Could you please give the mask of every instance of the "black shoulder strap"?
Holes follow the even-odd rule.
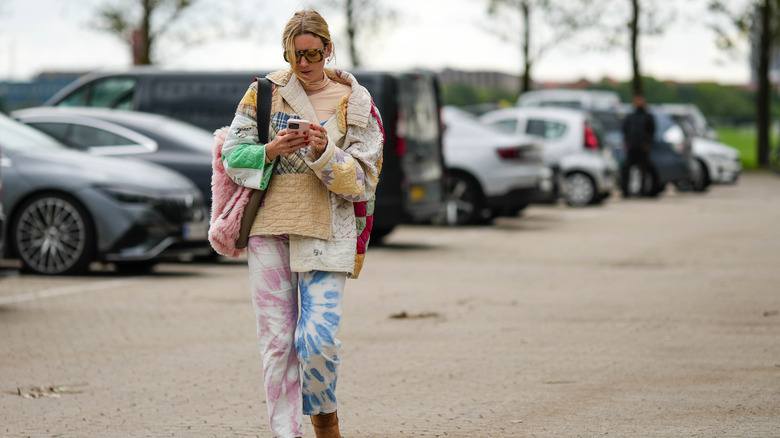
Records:
[[[259,141],[262,143],[266,143],[271,140],[269,138],[269,123],[271,115],[271,102],[273,85],[267,78],[257,78],[257,95],[256,110],[258,134]]]

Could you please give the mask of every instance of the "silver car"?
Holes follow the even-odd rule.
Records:
[[[6,217],[4,257],[20,259],[24,271],[42,274],[72,274],[87,271],[91,262],[112,262],[119,268],[147,269],[165,257],[183,255],[208,255],[211,251],[207,238],[207,212],[202,195],[192,182],[179,174],[157,165],[129,159],[98,157],[70,150],[49,136],[0,114],[0,149],[2,153],[2,204]]]
[[[545,167],[542,155],[542,140],[531,136],[516,136],[497,131],[481,123],[469,113],[455,107],[443,107],[442,116],[446,125],[443,141],[445,160],[449,174],[447,213],[447,223],[453,225],[478,224],[489,223],[495,216],[515,216],[530,203],[546,195],[552,190],[552,173]]]
[[[489,111],[480,117],[481,121],[497,129],[516,135],[534,135],[544,139],[544,161],[555,173],[555,192],[560,194],[568,205],[578,207],[599,203],[609,196],[616,185],[617,165],[610,150],[603,140],[603,134],[597,121],[584,111],[575,109],[552,107],[514,107]]]

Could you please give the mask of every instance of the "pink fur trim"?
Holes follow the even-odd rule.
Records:
[[[214,146],[212,158],[212,167],[213,171],[211,184],[212,192],[212,207],[209,232],[209,240],[213,248],[220,254],[234,258],[239,256],[245,251],[234,246],[239,233],[241,217],[253,190],[237,185],[225,172],[222,161],[222,147],[228,130],[226,126],[214,132]]]

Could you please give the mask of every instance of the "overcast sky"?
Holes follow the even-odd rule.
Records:
[[[389,70],[420,68],[437,70],[448,67],[465,70],[487,70],[519,74],[520,50],[485,31],[487,0],[386,0],[400,12],[397,21],[366,41],[365,68]],[[81,71],[127,67],[131,61],[128,48],[113,36],[90,29],[87,24],[101,0],[0,0],[0,80],[26,80],[43,71]],[[724,54],[716,47],[713,34],[706,26],[703,0],[685,0],[680,14],[663,35],[644,38],[641,50],[644,73],[662,79],[685,81],[709,80],[724,83],[746,83],[750,77],[746,48],[736,56]],[[263,30],[248,38],[222,40],[181,51],[163,61],[163,66],[173,68],[222,70],[274,69],[286,66],[281,58],[280,37],[284,24],[295,11],[308,4],[324,2],[237,0],[221,0],[253,5],[246,15],[256,14]],[[616,50],[606,53],[586,52],[570,44],[548,52],[534,67],[534,79],[541,81],[562,81],[583,78],[597,80],[605,76],[623,80],[630,76],[630,60],[627,50]],[[343,31],[344,20],[333,10],[320,9],[331,27],[337,54],[335,66],[346,69],[351,67]],[[678,0],[656,0],[660,3],[676,4]],[[748,0],[731,0],[735,5]]]

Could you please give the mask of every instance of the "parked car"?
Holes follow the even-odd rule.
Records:
[[[592,110],[599,109],[614,109],[620,105],[620,97],[618,93],[604,90],[587,90],[558,88],[559,89],[549,89],[535,90],[524,92],[518,97],[517,106],[524,107],[545,107],[549,106],[558,107],[566,107],[578,109]]]
[[[660,104],[652,105],[657,109],[661,110],[670,115],[678,121],[685,120],[689,123],[693,130],[693,135],[697,137],[702,137],[717,141],[717,133],[708,120],[696,105],[687,103],[668,103],[666,104]]]
[[[445,182],[440,113],[440,96],[438,82],[434,73],[418,71],[397,73],[371,72],[353,72],[359,82],[368,89],[382,116],[385,138],[382,173],[377,189],[372,239],[376,241],[392,231],[398,224],[408,222],[427,222],[441,215],[445,207]],[[44,106],[86,106],[124,109],[162,114],[194,124],[210,131],[230,124],[237,105],[255,76],[263,76],[268,72],[179,72],[142,68],[121,72],[88,74],[76,81],[48,100]]]
[[[592,117],[597,120],[602,128],[605,145],[612,150],[619,148],[623,148],[623,140],[622,123],[625,114],[621,113],[615,108],[611,109],[593,109],[587,110]]]
[[[428,223],[441,216],[445,208],[446,183],[441,112],[441,97],[438,81],[434,73],[426,72],[384,73],[378,72],[355,72],[356,78],[370,93],[381,114],[385,136],[382,170],[376,196],[376,204],[371,239],[379,239],[388,234],[398,225],[404,223]]]
[[[702,189],[704,189],[712,183],[717,184],[731,184],[736,183],[742,171],[742,166],[739,151],[735,148],[712,139],[701,137],[694,137],[692,141],[692,150],[693,156],[700,168]]]
[[[443,107],[443,118],[445,123],[444,140],[444,149],[449,178],[447,223],[454,225],[477,224],[487,223],[497,216],[514,216],[540,196],[540,192],[548,192],[552,190],[551,174],[544,164],[541,139],[535,137],[509,135],[484,125],[471,114],[455,107]]]
[[[646,187],[645,196],[656,196],[663,192],[670,183],[681,189],[692,185],[692,138],[685,128],[678,123],[667,113],[651,106],[648,110],[654,117],[656,128],[654,141],[650,151],[649,157],[652,168],[644,185]],[[625,159],[625,151],[621,135],[620,146],[613,149],[613,153],[617,162],[622,166]],[[628,186],[631,193],[636,194],[642,185],[639,181],[631,181]],[[618,114],[626,114],[634,109],[626,105]]]
[[[213,136],[210,132],[181,121],[157,114],[99,108],[39,107],[12,112],[12,117],[49,134],[70,148],[96,155],[134,157],[161,165],[183,174],[199,188],[208,206],[211,201],[211,185]]]
[[[554,191],[556,198],[559,193],[569,206],[582,206],[598,203],[610,195],[617,177],[617,165],[612,156],[610,149],[605,147],[599,124],[585,111],[566,108],[514,107],[487,112],[479,119],[489,125],[514,135],[534,135],[544,139],[544,161],[554,173]]]
[[[70,150],[50,136],[0,114],[0,146],[2,154],[3,209],[7,215],[4,257],[20,259],[23,270],[41,274],[69,274],[85,272],[93,261],[114,263],[119,268],[148,269],[164,258],[185,255],[206,255],[212,252],[207,237],[208,215],[200,192],[188,179],[166,168],[138,160],[100,157]]]
[[[704,192],[711,183],[735,183],[741,174],[742,168],[739,151],[732,147],[717,141],[717,134],[695,105],[689,104],[663,104],[652,106],[657,110],[668,114],[680,125],[686,128],[692,140],[691,159],[691,179],[690,184],[683,184],[681,188]]]

